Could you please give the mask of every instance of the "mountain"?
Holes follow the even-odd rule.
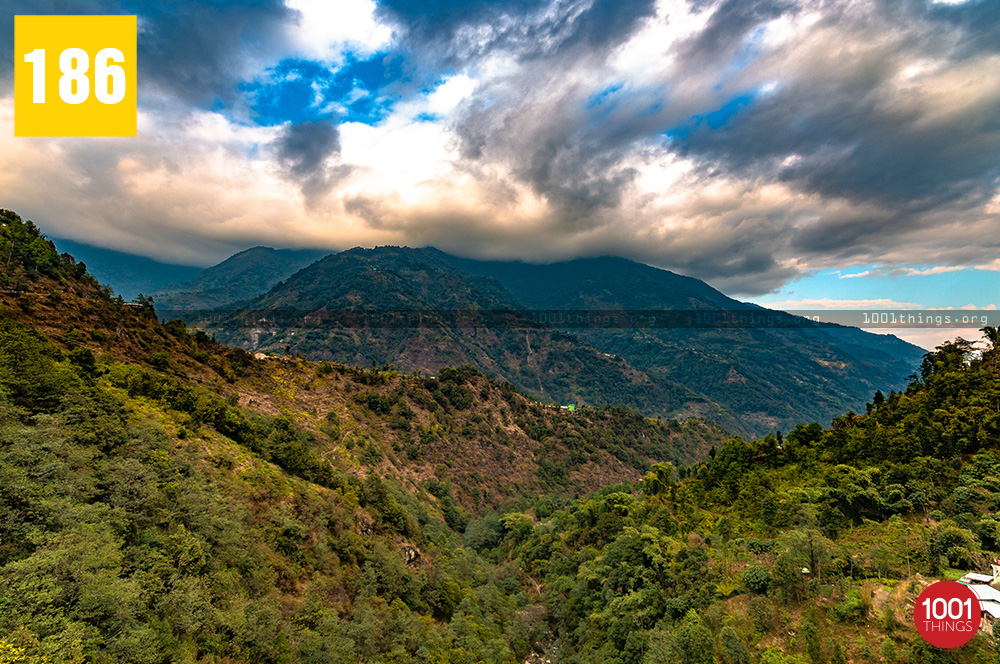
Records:
[[[621,404],[663,417],[707,417],[736,433],[751,436],[789,428],[802,421],[828,422],[841,411],[861,409],[876,390],[889,391],[903,387],[924,351],[894,337],[838,326],[792,329],[607,329],[521,330],[459,327],[439,321],[432,329],[369,328],[361,332],[346,330],[292,330],[275,320],[265,326],[215,330],[222,340],[255,350],[284,352],[286,348],[319,359],[329,359],[366,366],[392,364],[403,370],[434,373],[442,366],[469,363],[542,399],[566,403]],[[235,255],[188,281],[152,294],[160,312],[225,308],[236,305],[251,310],[307,311],[348,309],[661,311],[712,310],[768,310],[730,298],[702,281],[620,258],[603,257],[544,264],[464,259],[435,250],[382,247],[375,250],[353,250],[311,266],[323,253],[255,247]],[[303,267],[305,274],[292,278]]]
[[[250,298],[265,292],[284,279],[328,253],[316,250],[280,250],[259,246],[237,253],[224,261],[199,273],[192,279],[163,288],[151,294],[158,310],[214,309],[236,301]]]
[[[287,350],[315,359],[324,359],[362,366],[393,366],[402,371],[436,374],[442,366],[468,364],[549,402],[627,405],[655,415],[699,397],[669,380],[656,383],[619,358],[601,352],[571,335],[537,326],[527,319],[501,327],[466,327],[432,315],[419,327],[380,325],[307,327],[260,314],[288,312],[302,313],[344,310],[379,312],[392,311],[434,312],[516,310],[522,305],[496,281],[462,272],[433,251],[395,247],[355,249],[328,256],[295,274],[265,294],[232,307],[265,319],[251,325],[244,324],[242,313],[210,327],[220,341],[250,349],[281,353]]]
[[[829,326],[801,329],[545,329],[529,324],[499,328],[466,328],[441,322],[419,328],[295,329],[275,318],[260,326],[212,327],[221,340],[255,350],[292,352],[366,366],[391,364],[405,371],[436,372],[441,366],[469,363],[542,399],[564,403],[623,404],[657,417],[708,417],[733,432],[749,436],[788,429],[803,421],[827,422],[844,411],[861,409],[875,391],[901,389],[921,357],[920,349],[892,337],[874,335],[854,329]],[[419,310],[720,310],[768,310],[729,298],[701,281],[619,258],[582,259],[547,265],[476,261],[453,257],[437,250],[381,247],[371,250],[355,249],[318,261],[265,294],[234,306],[250,311]]]
[[[453,256],[438,251],[441,258],[470,274],[486,276],[496,280],[528,307],[540,309],[612,309],[629,310],[736,309],[759,308],[730,298],[702,281],[619,257],[586,258],[548,264],[535,264],[516,261],[481,261]]]
[[[85,264],[89,273],[102,283],[109,286],[126,300],[130,301],[140,294],[148,295],[171,285],[190,279],[201,272],[203,268],[190,266],[163,263],[144,257],[81,243],[70,240],[53,238],[52,241],[58,250],[73,255],[76,260]]]
[[[178,322],[160,323],[149,305],[128,305],[113,297],[69,255],[60,256],[34,225],[0,209],[0,423],[0,661],[24,664],[55,662],[301,662],[489,662],[800,664],[886,661],[966,664],[996,660],[996,644],[984,630],[956,650],[932,648],[910,619],[930,584],[987,569],[1000,554],[1000,329],[987,327],[981,344],[958,340],[926,355],[904,393],[876,394],[863,415],[843,413],[828,430],[815,423],[755,440],[727,439],[705,422],[659,422],[620,407],[569,410],[543,405],[468,367],[442,369],[435,378],[290,357],[257,359]],[[394,276],[419,276],[419,262]]]
[[[872,334],[859,329],[836,326],[821,326],[785,329],[703,329],[573,330],[574,334],[603,351],[619,355],[655,379],[670,378],[726,407],[740,418],[755,422],[754,433],[788,428],[806,419],[827,422],[842,411],[861,409],[877,388],[886,391],[904,387],[925,351],[890,335]],[[763,314],[776,312],[732,299],[702,281],[620,258],[606,257],[542,264],[464,259],[441,254],[442,258],[468,272],[495,279],[528,307],[555,310],[752,310]],[[693,403],[691,412],[706,414]]]
[[[565,464],[563,475],[568,491],[597,487],[594,477],[629,478],[661,458],[680,464],[692,463],[725,438],[725,432],[705,422],[658,422],[622,408],[569,410],[540,403],[466,365],[457,369],[445,367],[434,377],[292,358],[256,359],[244,351],[219,344],[200,331],[189,332],[181,321],[160,322],[149,305],[123,304],[112,297],[69,255],[60,256],[34,226],[6,210],[0,210],[0,251],[10,256],[10,268],[0,275],[0,319],[28,331],[33,340],[45,339],[41,358],[15,349],[29,342],[17,340],[0,347],[13,371],[0,373],[11,391],[0,391],[0,398],[10,397],[14,406],[46,410],[61,398],[60,388],[41,376],[54,361],[68,361],[86,374],[97,360],[125,363],[120,370],[93,373],[131,394],[161,401],[189,417],[191,427],[219,426],[235,436],[241,428],[228,429],[226,407],[252,403],[258,411],[292,418],[296,425],[323,437],[327,454],[346,442],[377,448],[379,459],[388,459],[393,473],[418,475],[447,460],[448,467],[468,474],[484,465],[470,460],[484,453],[505,458],[510,445],[525,457],[516,468],[503,463],[495,467],[496,477],[480,479],[493,496],[489,504],[511,496],[512,472],[522,473],[521,490],[540,493],[557,488],[542,482],[538,463]],[[422,268],[418,250],[393,249],[403,277],[416,281],[417,267],[425,271],[425,284],[439,298],[444,291],[458,297],[454,284],[440,283],[444,275]],[[359,261],[367,265],[379,251],[358,250],[329,256],[288,281],[328,276],[330,267]],[[393,278],[386,274],[360,281],[374,284],[369,291],[396,294],[399,290],[380,288],[379,278]],[[396,455],[410,443],[422,446],[415,457]],[[449,459],[456,446],[464,447],[470,458]],[[278,286],[266,298],[279,299],[286,286]],[[472,483],[461,482],[471,490],[458,500],[473,500]],[[495,305],[490,295],[478,294],[481,303]],[[576,464],[598,463],[582,474]],[[443,469],[441,480],[459,479]],[[544,443],[547,457],[535,448]],[[236,409],[233,418],[248,417]],[[472,449],[482,441],[485,451]],[[574,447],[586,454],[570,455]]]
[[[607,484],[636,481],[656,462],[690,465],[724,440],[725,433],[705,422],[659,422],[620,408],[567,410],[543,405],[467,367],[441,370],[435,378],[289,358],[260,360],[176,322],[160,323],[148,304],[128,305],[113,297],[69,255],[60,256],[34,225],[0,209],[0,254],[7,256],[0,289],[0,661],[31,663],[75,661],[127,662],[212,661],[234,662],[421,661],[519,662],[546,648],[546,610],[536,591],[531,598],[515,563],[491,563],[465,547],[464,531],[479,515],[556,506]]]

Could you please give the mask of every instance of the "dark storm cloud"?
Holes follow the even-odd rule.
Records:
[[[329,158],[340,153],[340,136],[337,128],[331,121],[315,121],[288,125],[276,141],[275,147],[278,160],[287,170],[291,179],[300,185],[301,191],[310,200],[316,196],[325,192],[350,172],[350,166],[327,164]]]
[[[524,57],[550,56],[580,47],[591,49],[608,48],[628,38],[643,19],[655,15],[655,0],[593,0],[589,2],[553,2],[549,0],[517,0],[513,1],[481,0],[459,3],[448,0],[415,1],[411,0],[382,0],[378,5],[378,12],[386,20],[402,28],[405,42],[417,52],[449,62],[476,59],[497,48]],[[472,28],[471,36],[460,34],[462,28]]]
[[[798,11],[796,3],[790,0],[723,0],[714,11],[705,28],[691,39],[685,50],[688,57],[703,59],[715,59],[729,53],[738,46],[746,35],[763,23],[787,13],[794,13]],[[697,0],[693,5],[700,8],[706,8],[713,3],[706,0]]]
[[[544,58],[524,65],[513,80],[503,81],[483,91],[481,97],[487,101],[469,103],[454,126],[466,167],[475,172],[477,164],[499,162],[508,165],[515,176],[551,204],[555,212],[551,223],[569,230],[582,230],[590,227],[594,217],[615,209],[621,204],[623,191],[633,183],[638,173],[635,168],[626,163],[636,144],[659,132],[665,123],[661,97],[654,93],[639,91],[624,93],[611,92],[588,99],[589,89],[564,84],[564,74],[575,66],[586,67],[588,62],[570,57],[571,65],[558,58]],[[599,57],[590,61],[595,70],[603,66]]]
[[[504,15],[515,16],[546,6],[547,0],[472,0],[468,2],[456,2],[452,0],[383,0],[377,3],[379,14],[385,19],[402,27],[411,38],[420,41],[446,41],[454,37],[456,31],[462,26],[485,23]]]
[[[974,55],[985,51],[1000,52],[1000,3],[990,0],[971,0],[957,4],[934,3],[923,0],[881,0],[880,8],[887,18],[904,24],[914,20],[923,20],[941,28],[959,30],[962,35],[961,41],[954,44],[954,54],[960,57],[964,55]]]
[[[506,161],[519,180],[530,185],[534,192],[546,198],[554,208],[553,224],[564,224],[568,230],[586,228],[592,216],[600,211],[612,209],[619,205],[623,188],[633,181],[637,172],[621,165],[628,145],[607,140],[602,132],[588,133],[582,120],[553,112],[552,116],[514,113],[503,122],[521,137],[497,143],[491,114],[486,112],[464,118],[457,128],[463,152],[473,163],[481,159]],[[567,99],[566,104],[572,104],[575,100]]]
[[[1000,98],[939,123],[927,123],[922,115],[896,113],[866,96],[875,92],[875,82],[844,81],[840,86],[810,81],[767,96],[737,115],[727,126],[714,130],[697,131],[677,143],[679,152],[697,159],[706,160],[728,170],[772,171],[776,176],[826,196],[898,206],[929,199],[943,204],[973,193],[993,190],[1000,165]],[[774,164],[794,154],[794,162],[777,168]]]
[[[287,45],[285,31],[296,18],[296,13],[284,6],[283,0],[256,0],[252,2],[220,2],[206,3],[193,1],[143,4],[137,8],[141,16],[139,48],[140,75],[154,84],[167,89],[180,98],[195,104],[206,104],[218,100],[229,102],[237,95],[236,84],[257,72],[246,69],[248,62],[266,62],[268,57],[278,53]]]
[[[236,97],[236,84],[257,70],[249,67],[288,47],[287,30],[297,19],[297,13],[285,7],[283,0],[270,0],[201,2],[196,0],[175,0],[171,2],[147,2],[104,0],[15,0],[5,3],[0,11],[0,39],[4,44],[5,57],[0,58],[0,78],[9,78],[12,71],[14,14],[135,14],[139,16],[138,59],[141,85],[153,85],[186,102],[207,106],[218,100],[228,102]]]
[[[580,45],[595,49],[605,48],[624,41],[633,33],[642,20],[655,15],[655,0],[594,0],[590,6],[579,16],[570,20],[564,19],[551,27],[543,24],[542,28],[559,35],[565,25],[569,27],[561,47],[565,49]]]
[[[521,161],[515,163],[514,172],[524,181],[530,184],[535,192],[546,197],[556,208],[559,214],[553,223],[561,222],[577,229],[585,228],[591,215],[600,211],[615,208],[620,204],[622,191],[638,174],[632,169],[621,165],[624,153],[618,145],[604,143],[601,136],[590,136],[567,122],[562,128],[554,124],[546,126],[532,146],[518,145],[523,151]]]
[[[307,176],[322,168],[327,158],[340,151],[340,141],[338,129],[329,121],[317,121],[288,125],[277,141],[277,153],[279,160],[296,176]]]
[[[697,130],[677,142],[678,152],[728,171],[753,175],[768,174],[824,196],[878,204],[900,210],[953,204],[969,196],[980,198],[994,190],[1000,171],[1000,95],[987,93],[965,107],[945,108],[953,96],[965,94],[963,89],[921,91],[922,99],[913,101],[917,92],[895,90],[902,68],[922,57],[956,57],[948,48],[960,48],[964,59],[971,31],[983,30],[939,17],[931,23],[877,23],[886,17],[860,19],[839,14],[844,30],[869,37],[874,45],[884,40],[886,47],[843,61],[834,49],[829,64],[817,63],[816,70],[757,98],[721,128]],[[844,242],[853,242],[853,234],[845,234]],[[923,16],[938,16],[934,11],[923,11]]]
[[[796,250],[807,253],[849,257],[853,253],[869,251],[886,241],[892,234],[893,227],[904,220],[900,215],[874,214],[865,215],[854,213],[843,215],[832,215],[823,219],[818,223],[799,232],[792,241],[792,245]]]

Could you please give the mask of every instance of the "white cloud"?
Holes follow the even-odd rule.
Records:
[[[392,34],[390,28],[378,22],[374,16],[375,2],[367,0],[286,0],[286,6],[299,12],[299,18],[295,31],[294,39],[305,56],[326,61],[338,60],[344,50],[348,48],[365,53],[371,53],[389,44]]]
[[[476,80],[465,74],[459,74],[450,76],[441,81],[432,91],[425,95],[397,104],[393,111],[392,115],[385,124],[396,124],[400,122],[409,122],[421,116],[431,116],[445,123],[450,119],[456,108],[472,94],[478,84]]]
[[[883,268],[871,269],[860,272],[839,275],[839,279],[845,279],[865,277],[888,277],[911,276],[927,276],[965,270],[969,266],[934,266],[922,269],[909,267]]]
[[[917,276],[932,275],[964,270],[965,270],[967,266],[936,266],[924,269],[908,268],[910,267],[900,269],[900,273],[906,276]]]
[[[769,308],[785,310],[794,309],[919,309],[923,306],[916,303],[902,302],[884,298],[880,299],[842,299],[821,298],[817,299],[808,299],[766,302],[757,302]]]

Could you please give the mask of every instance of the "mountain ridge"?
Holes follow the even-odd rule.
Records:
[[[89,272],[103,284],[109,286],[126,300],[132,300],[140,294],[149,295],[166,287],[195,277],[202,272],[204,268],[167,263],[141,256],[66,239],[50,238],[58,250],[73,255],[76,260],[87,265]]]
[[[828,422],[842,411],[861,408],[873,392],[901,389],[924,351],[893,337],[833,326],[798,330],[607,330],[565,329],[542,343],[558,340],[561,350],[524,362],[536,348],[530,338],[515,342],[510,331],[459,331],[439,328],[435,334],[410,335],[400,330],[370,330],[326,345],[314,332],[303,336],[273,327],[254,330],[251,337],[216,329],[224,340],[255,350],[284,351],[285,347],[317,357],[367,366],[393,364],[405,370],[435,371],[442,366],[471,362],[481,370],[511,381],[546,401],[624,404],[652,415],[671,417],[699,416],[713,418],[735,432],[751,436],[790,427],[802,420]],[[153,295],[157,308],[175,318],[184,309],[240,308],[253,310],[392,309],[504,309],[613,310],[766,309],[730,298],[702,281],[611,255],[545,264],[460,258],[434,248],[357,247],[319,259],[340,262],[342,269],[293,281],[297,269],[308,270],[319,252],[291,254],[260,246],[238,253],[186,284]],[[419,292],[393,269],[413,270],[421,262],[438,272],[441,283],[423,282]],[[578,377],[587,375],[589,384],[580,386]]]
[[[318,250],[275,249],[270,247],[256,246],[236,253],[220,263],[204,270],[186,281],[158,290],[151,295],[160,308],[173,310],[192,309],[211,309],[224,306],[238,300],[246,299],[269,289],[301,268],[321,258],[325,252]]]
[[[927,354],[905,392],[876,393],[862,415],[843,413],[828,430],[814,424],[754,440],[718,440],[719,430],[703,423],[656,421],[620,408],[568,410],[541,404],[468,367],[444,369],[435,377],[285,357],[257,359],[176,321],[160,323],[148,303],[124,304],[68,254],[60,256],[34,226],[0,209],[0,255],[8,255],[0,285],[0,659],[33,664],[57,661],[142,662],[484,662],[511,664],[549,660],[590,664],[677,661],[784,664],[865,661],[975,662],[995,659],[994,641],[980,633],[959,651],[934,650],[907,619],[926,586],[974,570],[985,571],[1000,552],[1000,413],[1000,330],[984,327],[985,348],[960,339]]]
[[[546,400],[601,404],[620,403],[663,417],[699,416],[714,419],[737,434],[758,435],[809,420],[828,421],[845,410],[860,408],[876,390],[901,389],[922,353],[904,342],[875,337],[864,332],[823,327],[812,330],[643,330],[558,330],[556,325],[527,333],[508,329],[454,329],[442,323],[426,329],[367,329],[363,332],[298,330],[276,324],[253,330],[212,328],[224,341],[255,350],[279,351],[287,347],[308,356],[364,365],[394,364],[402,370],[435,372],[441,365],[467,361]],[[665,310],[718,308],[767,310],[735,301],[700,281],[619,258],[584,259],[545,265],[482,263],[453,257],[434,248],[386,247],[349,249],[305,267],[268,292],[231,306],[251,312],[333,310],[510,310],[521,312],[533,308],[606,310]],[[532,359],[536,344],[562,343],[559,353]]]

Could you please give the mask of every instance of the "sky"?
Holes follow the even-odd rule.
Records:
[[[618,255],[705,280],[730,295],[784,308],[996,308],[1000,296],[1000,4],[994,0],[563,0],[208,0],[3,0],[0,4],[0,204],[36,221],[48,234],[177,263],[207,266],[249,246],[344,248],[387,244],[432,247],[470,257],[551,261],[583,256]],[[14,138],[13,133],[13,17],[17,14],[137,14],[139,136],[127,138]]]

